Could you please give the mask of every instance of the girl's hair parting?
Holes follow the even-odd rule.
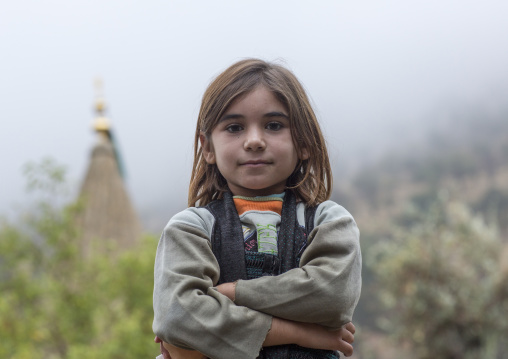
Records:
[[[299,161],[294,171],[287,180],[286,187],[294,192],[299,200],[303,201],[310,206],[314,206],[330,198],[332,183],[332,175],[326,145],[316,117],[303,87],[292,72],[280,65],[257,59],[245,59],[232,65],[214,79],[204,93],[196,127],[194,146],[194,161],[189,189],[188,204],[191,208],[197,205],[204,206],[216,199],[222,198],[223,193],[228,191],[227,183],[215,164],[210,165],[205,160],[203,156],[199,138],[201,133],[208,137],[230,104],[236,99],[261,85],[270,90],[287,109],[290,121],[292,140],[300,158],[305,151],[308,155],[308,159]]]

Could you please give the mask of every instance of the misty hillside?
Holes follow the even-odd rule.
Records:
[[[334,198],[352,212],[362,228],[367,231],[382,231],[410,205],[417,206],[423,209],[439,194],[445,194],[451,198],[465,202],[488,217],[493,213],[498,216],[505,216],[508,209],[508,133],[508,107],[497,111],[477,110],[458,112],[447,120],[436,124],[420,143],[415,143],[403,150],[388,153],[375,163],[364,167],[348,178],[336,184]],[[507,222],[498,217],[498,222],[502,224]]]
[[[346,207],[354,216],[360,228],[362,249],[365,257],[363,272],[363,284],[362,295],[355,317],[356,323],[377,331],[377,319],[382,311],[378,296],[378,278],[368,263],[370,248],[378,243],[391,238],[397,227],[410,231],[421,219],[421,214],[427,212],[438,198],[443,197],[462,202],[487,221],[499,227],[502,239],[506,242],[508,238],[508,156],[508,106],[498,111],[468,111],[458,112],[447,120],[436,124],[420,142],[416,142],[403,150],[388,152],[375,163],[364,166],[358,171],[335,185],[333,199]]]

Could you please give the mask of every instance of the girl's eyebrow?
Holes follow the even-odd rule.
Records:
[[[289,116],[282,112],[277,111],[273,111],[264,115],[264,117],[283,117],[287,119],[289,119]]]
[[[221,119],[217,122],[220,123],[227,120],[232,119],[239,119],[244,118],[244,116],[240,114],[227,114],[220,118]]]
[[[220,118],[221,119],[217,122],[220,123],[227,120],[234,119],[232,120],[241,119],[245,116],[241,114],[237,114],[233,113],[234,114],[227,114]],[[273,111],[267,113],[262,116],[265,117],[269,117],[267,118],[276,117],[283,117],[287,119],[289,119],[288,115],[282,112],[277,111]]]

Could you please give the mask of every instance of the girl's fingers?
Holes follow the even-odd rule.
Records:
[[[348,323],[343,327],[353,334],[355,334],[356,329],[353,323],[351,322]]]
[[[342,341],[340,350],[339,348],[338,350],[344,354],[344,356],[348,357],[352,355],[353,353],[353,348],[350,344],[343,341]]]
[[[169,353],[165,347],[163,345],[162,340],[160,343],[160,349],[162,356],[163,354],[164,359],[171,359],[171,357]]]
[[[348,343],[351,344],[354,342],[354,336],[350,331],[346,330],[341,330],[341,332],[342,340],[343,340]]]

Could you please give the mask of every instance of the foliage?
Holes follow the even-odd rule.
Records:
[[[506,190],[495,188],[490,188],[480,200],[475,203],[473,207],[476,210],[480,212],[485,213],[486,218],[493,222],[498,224],[502,232],[508,233],[508,190]]]
[[[409,229],[399,228],[395,231],[394,238],[383,242],[371,249],[369,258],[379,279],[379,298],[389,311],[389,317],[380,320],[380,324],[386,331],[391,332],[403,343],[410,343],[415,358],[498,358],[504,346],[504,354],[507,350],[508,324],[506,317],[508,310],[508,292],[505,287],[507,276],[501,269],[500,253],[503,245],[495,228],[487,226],[482,219],[474,215],[462,204],[441,198],[428,211],[419,213],[420,221]]]
[[[116,255],[97,254],[89,258],[82,258],[78,243],[79,233],[74,220],[81,206],[77,202],[59,209],[46,200],[35,207],[32,213],[15,224],[3,220],[0,224],[0,327],[1,339],[0,358],[75,358],[85,359],[138,358],[156,354],[159,348],[154,344],[151,327],[152,317],[153,262],[157,240],[149,236],[142,239],[136,248],[115,251]],[[62,174],[46,163],[47,168],[32,168],[35,174],[32,183],[46,183],[40,189],[56,191],[57,185],[40,177],[57,174],[56,179],[63,183]]]
[[[24,165],[23,170],[27,182],[26,185],[27,190],[31,192],[37,191],[47,196],[57,196],[62,194],[65,184],[66,167],[57,163],[53,158],[44,158],[39,163],[35,162],[30,162]]]

